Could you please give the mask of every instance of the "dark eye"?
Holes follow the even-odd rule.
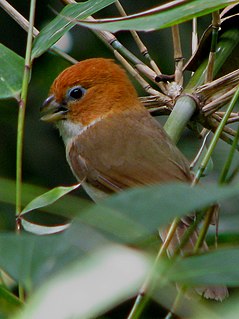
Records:
[[[68,96],[71,98],[76,100],[82,98],[82,97],[85,93],[86,91],[83,87],[79,86],[78,86],[71,88],[68,92]]]

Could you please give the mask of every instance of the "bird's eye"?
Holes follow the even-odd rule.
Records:
[[[79,86],[78,86],[71,88],[68,92],[68,96],[72,99],[77,100],[81,98],[83,98],[81,97],[85,94],[86,90],[83,87]]]

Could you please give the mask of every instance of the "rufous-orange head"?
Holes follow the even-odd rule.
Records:
[[[99,118],[101,118],[112,112],[116,112],[133,107],[139,104],[136,91],[122,68],[109,59],[99,58],[94,58],[82,61],[66,69],[55,79],[50,90],[50,94],[44,103],[42,109],[45,113],[41,120],[52,122],[57,122],[63,120],[67,120],[75,124],[79,123],[84,126],[88,125]]]

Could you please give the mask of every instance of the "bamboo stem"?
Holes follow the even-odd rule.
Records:
[[[175,143],[177,143],[183,131],[191,117],[194,113],[196,109],[196,103],[193,98],[187,95],[183,95],[185,96],[180,96],[177,100],[172,112],[168,118],[164,126],[164,130],[165,129],[167,133]]]

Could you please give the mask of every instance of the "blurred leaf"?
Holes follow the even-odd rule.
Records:
[[[51,21],[39,34],[35,39],[33,45],[32,56],[32,60],[37,57],[38,57],[42,54],[58,41],[63,35],[73,27],[76,23],[75,19],[84,19],[111,4],[115,2],[115,0],[89,0],[82,3],[74,4],[70,4],[65,7],[59,14],[56,18]]]
[[[21,216],[33,210],[47,206],[51,204],[52,204],[65,195],[74,190],[78,188],[81,184],[82,183],[78,183],[78,184],[71,186],[65,187],[61,186],[54,188],[47,192],[41,195],[34,199],[22,210],[21,215]]]
[[[175,262],[167,273],[167,275],[170,279],[181,283],[198,286],[209,285],[226,285],[232,287],[239,286],[239,268],[235,266],[239,264],[239,248],[231,248],[229,249],[219,249],[203,255],[197,256],[188,257],[183,259],[180,259]]]
[[[197,186],[192,188],[190,185],[182,183],[168,183],[170,184],[148,186],[131,189],[112,196],[103,201],[99,204],[92,206],[77,216],[78,219],[108,234],[111,239],[129,242],[130,243],[136,242],[153,233],[157,232],[158,228],[168,225],[174,218],[189,215],[196,211],[206,208],[215,203],[231,198],[239,193],[238,185],[232,186],[226,186],[222,187],[217,185]]]
[[[175,217],[179,217],[190,214],[195,211],[205,208],[212,204],[228,199],[239,194],[239,190],[238,185],[230,186],[223,186],[223,187],[213,184],[208,185],[191,187],[189,184],[183,183],[168,183],[166,184],[156,185],[130,189],[108,198],[101,205],[109,208],[118,213],[125,215],[133,221],[141,225],[144,225],[145,229],[152,231],[153,230],[160,226],[164,226],[171,222]],[[97,211],[97,207],[94,207],[93,210]]]
[[[22,307],[22,302],[13,294],[4,287],[2,286],[0,286],[0,317],[2,313],[8,317],[13,314],[13,312],[17,310],[21,305]]]
[[[75,260],[82,258],[86,252],[90,251],[107,243],[103,236],[100,235],[89,227],[82,225],[78,223],[76,227],[74,225],[63,233],[55,235],[43,236],[38,236],[26,234],[4,233],[0,234],[0,268],[2,269],[14,279],[22,284],[29,293],[32,289],[32,288],[46,280],[49,275],[54,274],[68,264]]]
[[[59,318],[57,319],[79,318],[94,318],[107,311],[136,294],[149,270],[150,264],[146,257],[137,251],[120,246],[112,245],[105,248],[87,257],[81,262],[76,262],[46,284],[39,290],[26,306],[23,313],[14,317],[16,319]]]
[[[0,99],[13,98],[17,99],[19,94],[21,90],[24,65],[24,59],[0,43]]]
[[[158,29],[165,28],[187,21],[193,18],[208,14],[216,10],[218,10],[230,4],[238,2],[234,0],[218,0],[216,1],[200,0],[182,1],[172,1],[163,5],[155,7],[146,11],[138,13],[124,17],[108,19],[104,19],[93,21],[78,21],[78,24],[85,26],[89,28],[100,30],[105,30],[113,32],[124,30],[150,31]]]
[[[39,224],[36,224],[24,219],[21,219],[21,224],[24,230],[28,232],[32,233],[36,235],[49,235],[58,233],[63,231],[67,229],[70,225],[70,223],[60,225],[52,226],[47,226]]]
[[[106,234],[108,238],[112,239],[115,241],[125,242],[130,243],[134,243],[150,235],[150,233],[155,232],[157,231],[157,227],[151,228],[151,232],[149,232],[146,226],[137,221],[137,218],[132,218],[132,216],[128,216],[125,212],[105,206],[102,204],[98,205],[91,206],[91,208],[82,212],[77,218],[77,220],[83,221],[83,222],[96,228]]]

